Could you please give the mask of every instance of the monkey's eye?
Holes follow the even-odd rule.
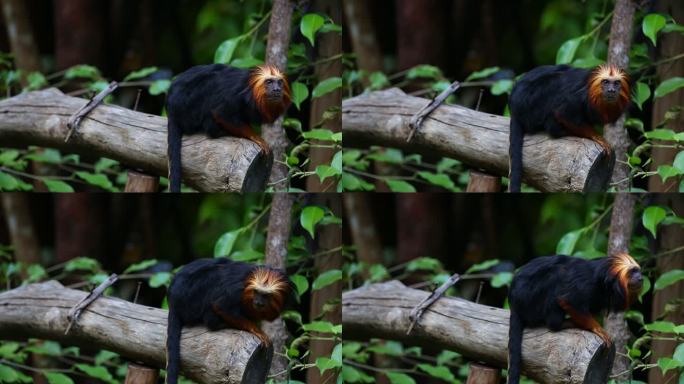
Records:
[[[608,80],[606,79],[604,79],[600,82],[605,85],[606,84],[608,83]]]
[[[269,78],[264,81],[268,84],[271,84],[273,81],[273,79]]]

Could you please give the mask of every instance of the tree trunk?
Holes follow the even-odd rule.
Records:
[[[611,215],[611,221],[607,253],[609,255],[624,252],[629,252],[629,246],[631,239],[633,227],[634,207],[636,200],[636,196],[628,193],[615,194],[614,206]],[[630,363],[629,359],[621,354],[625,349],[626,344],[632,336],[625,321],[624,312],[608,314],[605,319],[604,326],[610,336],[617,351],[622,352],[616,355],[612,370],[612,376],[619,381],[624,381],[629,379],[631,375],[629,369]]]
[[[87,64],[95,66],[101,70],[107,71],[107,49],[106,30],[107,26],[106,9],[107,2],[87,0],[54,0],[55,31],[55,53],[56,69],[61,70],[79,64]]]
[[[342,281],[338,281],[321,289],[312,291],[311,303],[309,313],[310,319],[328,321],[334,324],[339,324],[341,320],[341,307],[339,301],[342,294]],[[328,224],[317,231],[319,249],[323,252],[342,247],[342,237],[340,227],[335,224]],[[334,252],[330,252],[316,256],[314,260],[314,269],[318,274],[335,269],[341,270],[344,264],[341,249]],[[333,340],[316,340],[312,338],[309,344],[310,357],[308,362],[315,364],[317,358],[323,356],[330,356],[336,344]],[[341,217],[342,211],[341,197],[337,194],[318,194],[315,200],[318,206],[328,207],[335,216]],[[307,383],[337,383],[337,376],[335,370],[328,370],[321,375],[319,369],[308,369],[307,374]]]
[[[287,56],[290,40],[290,30],[293,8],[293,3],[289,0],[273,0],[272,12],[269,25],[268,42],[267,44],[265,62],[278,68],[285,74],[287,65]],[[282,126],[283,117],[279,117],[273,124],[262,124],[262,135],[272,150],[274,162],[269,179],[269,183],[273,185],[276,191],[285,191],[289,188],[288,172],[288,168],[283,162],[286,150],[290,143]]]
[[[40,55],[34,37],[33,29],[29,17],[27,6],[27,2],[23,0],[2,0],[1,3],[4,19],[11,48],[15,61],[15,67],[24,71],[26,74],[35,71],[40,71]]]
[[[287,193],[275,193],[272,199],[272,203],[268,226],[265,253],[265,264],[275,268],[285,270],[288,245],[291,229],[291,224],[292,208],[294,196]],[[287,370],[288,360],[284,355],[280,354],[284,349],[286,341],[288,337],[288,332],[282,319],[278,318],[272,322],[263,321],[262,327],[269,337],[273,344],[274,351],[280,352],[274,356],[270,371],[270,375],[280,380],[285,380],[287,377]]]
[[[626,70],[629,63],[629,53],[631,45],[633,20],[636,4],[635,0],[616,0],[611,27],[607,61],[608,62]],[[604,127],[604,134],[607,140],[612,147],[614,156],[618,160],[613,171],[612,184],[618,183],[616,187],[618,191],[627,191],[631,187],[629,181],[629,168],[625,161],[627,151],[631,143],[629,136],[624,126],[625,119],[624,115],[613,124],[609,124]]]
[[[321,128],[337,132],[341,132],[341,114],[339,110],[342,100],[342,87],[334,91],[313,100],[310,116],[310,127],[316,126],[323,120],[324,114],[332,112],[335,116],[325,121]],[[317,43],[318,53],[317,57],[323,59],[342,54],[342,33],[330,32],[322,35]],[[314,5],[314,11],[327,15],[337,24],[341,24],[341,0],[315,0]],[[332,77],[340,77],[342,73],[342,60],[339,58],[335,60],[318,64],[315,69],[315,78],[320,81]],[[330,163],[337,150],[330,148],[311,148],[309,152],[310,158],[309,171],[314,172],[317,166]],[[307,192],[334,192],[338,189],[334,178],[328,178],[322,184],[317,176],[307,177]],[[317,140],[312,144],[321,144]]]
[[[40,251],[39,242],[35,231],[30,209],[29,195],[21,193],[2,193],[0,196],[2,203],[2,208],[10,237],[10,243],[13,247],[15,260],[27,265],[40,263]]]
[[[661,290],[655,291],[652,303],[651,318],[666,321],[670,321],[676,324],[684,324],[684,312],[681,308],[681,300],[684,296],[684,281],[680,281]],[[684,238],[684,229],[679,225],[660,226],[657,240],[659,244],[657,249],[670,250],[681,246]],[[656,258],[656,270],[660,274],[677,269],[684,269],[684,251],[680,251]],[[651,343],[651,363],[656,364],[658,359],[662,357],[672,357],[673,353],[679,342],[674,340],[659,340],[653,339]],[[684,201],[681,194],[660,194],[655,198],[658,205],[670,207],[678,217],[684,217]],[[667,375],[663,376],[659,368],[649,369],[648,383],[655,384],[677,383],[678,370],[670,370]],[[668,310],[667,306],[678,305],[679,310]]]
[[[654,100],[651,123],[653,127],[660,125],[663,121],[668,110],[684,105],[684,89],[681,88],[675,91]],[[684,35],[677,33],[664,33],[658,35],[658,44],[656,48],[659,53],[656,58],[664,59],[684,52]],[[656,12],[671,15],[674,20],[684,20],[684,3],[680,0],[662,0],[655,2]],[[671,165],[680,149],[674,148],[653,148],[651,153],[653,161],[650,170],[656,172],[659,165]],[[680,59],[675,61],[662,64],[656,67],[656,79],[661,81],[684,74],[684,60]],[[655,175],[649,178],[649,191],[656,192],[676,192],[679,184],[679,178],[670,178],[664,184],[659,176]],[[673,120],[668,123],[666,128],[679,132],[684,131],[684,112],[676,113]]]

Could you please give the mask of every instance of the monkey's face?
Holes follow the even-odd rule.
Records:
[[[608,103],[613,103],[617,102],[620,96],[621,86],[621,82],[620,78],[612,77],[601,79],[601,87],[603,100]]]
[[[281,101],[283,96],[284,82],[283,78],[275,77],[269,77],[264,80],[264,85],[266,94],[266,98],[270,101],[279,102]]]
[[[629,270],[628,275],[628,279],[627,283],[629,291],[636,294],[640,293],[643,286],[643,277],[641,272],[639,268],[634,267]]]
[[[267,293],[255,291],[253,298],[253,303],[252,303],[255,310],[260,311],[261,311],[267,308],[271,299],[269,294]]]

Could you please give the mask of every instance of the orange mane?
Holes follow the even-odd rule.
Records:
[[[619,253],[609,257],[610,266],[609,271],[610,274],[616,277],[625,294],[625,309],[627,309],[632,301],[638,296],[639,292],[630,292],[628,285],[629,283],[629,272],[633,267],[640,268],[639,264],[627,253]]]
[[[258,267],[248,275],[245,281],[245,286],[241,300],[243,307],[249,314],[254,319],[271,321],[278,317],[284,307],[286,297],[290,294],[291,286],[285,275],[279,271],[263,267]],[[269,300],[267,304],[264,308],[257,309],[253,305],[254,296],[257,292],[263,294],[268,295]]]
[[[616,66],[608,64],[598,66],[589,77],[588,92],[588,96],[590,104],[601,116],[604,123],[613,123],[618,119],[628,105],[630,98],[630,92],[629,77],[623,70]],[[602,88],[601,83],[603,79],[608,80],[620,80],[620,93],[617,102],[605,102],[602,96]]]
[[[284,113],[291,103],[291,90],[286,75],[282,73],[279,69],[272,65],[263,65],[255,67],[252,71],[249,78],[249,84],[257,107],[265,123],[271,123]],[[277,102],[270,100],[266,97],[265,81],[270,78],[283,80],[283,96],[281,101]]]

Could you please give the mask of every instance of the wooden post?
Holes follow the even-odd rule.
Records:
[[[468,184],[466,192],[491,193],[501,192],[501,177],[495,176],[477,171],[473,171],[471,170]]]
[[[159,187],[159,177],[141,173],[134,171],[128,171],[128,177],[124,192],[157,192]]]
[[[129,363],[127,373],[125,380],[125,384],[153,384],[157,383],[159,372],[157,369],[152,368],[132,363]]]
[[[470,371],[467,380],[466,384],[497,384],[500,379],[500,370],[498,369],[483,365],[474,363],[470,363]]]

